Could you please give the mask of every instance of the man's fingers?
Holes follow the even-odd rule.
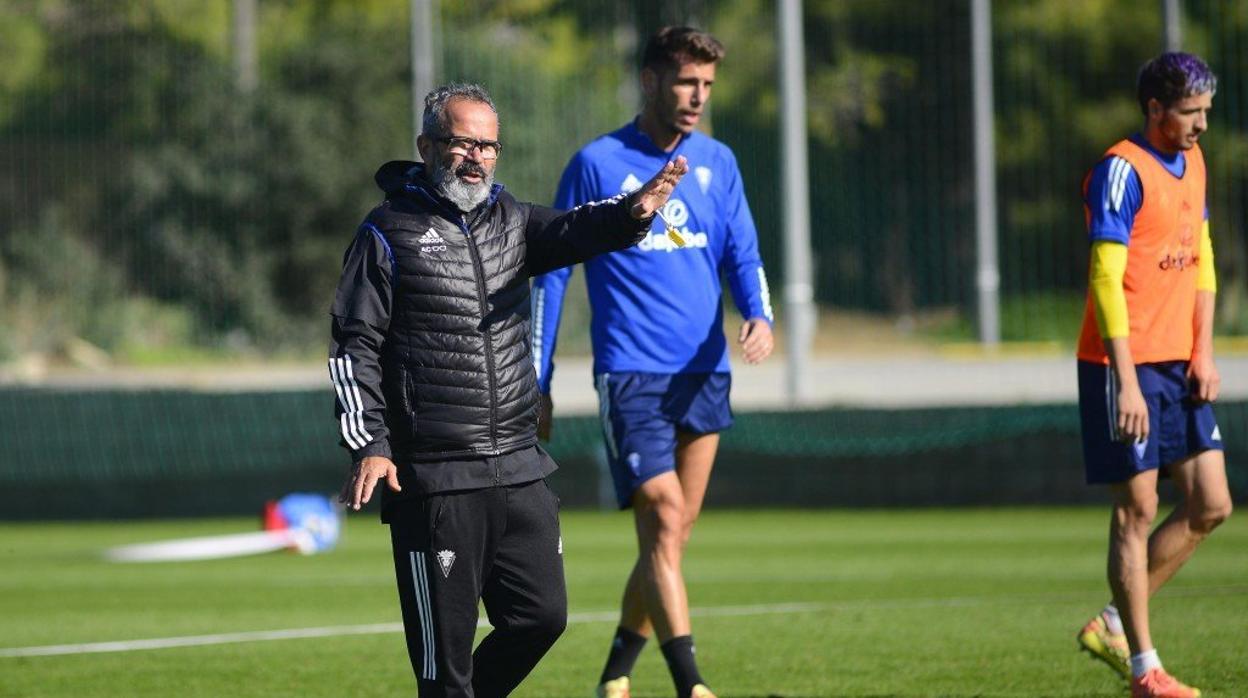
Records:
[[[365,493],[367,485],[367,491],[371,494],[372,485],[368,482],[370,478],[363,468],[356,475],[353,484],[353,488],[352,505],[355,510],[359,510],[362,504],[368,502],[368,497]]]
[[[1131,412],[1120,412],[1117,422],[1118,432],[1120,440],[1130,443],[1142,441],[1147,438],[1148,425],[1147,416]]]
[[[675,160],[667,162],[631,199],[632,203],[630,210],[633,216],[640,219],[652,215],[667,202],[676,185],[688,170],[688,165],[684,156],[678,156]]]
[[[386,480],[387,484],[391,491],[398,492],[402,489],[399,482],[397,469],[390,469],[387,474]]]
[[[742,347],[744,359],[749,363],[758,363],[767,357],[774,347],[774,339],[767,325],[763,321],[751,320],[743,324],[738,336],[738,341]]]
[[[364,479],[361,503],[368,503],[371,499],[374,490],[378,480],[378,478],[370,472]]]
[[[1198,397],[1201,402],[1212,402],[1216,400],[1219,390],[1219,383],[1215,380],[1200,382],[1199,389],[1199,393]]]

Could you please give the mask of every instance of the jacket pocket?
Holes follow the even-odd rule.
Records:
[[[416,417],[414,413],[413,381],[406,367],[396,361],[383,368],[386,378],[383,382],[383,390],[386,402],[386,420],[391,432],[392,443],[399,448],[410,443],[416,432]]]
[[[402,405],[410,436],[415,437],[418,432],[418,420],[415,406],[417,402],[416,397],[416,389],[415,382],[410,372],[404,369],[402,374],[403,376],[402,389]]]

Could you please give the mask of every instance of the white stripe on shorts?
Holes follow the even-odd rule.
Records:
[[[1105,389],[1106,399],[1107,419],[1109,431],[1109,437],[1111,443],[1118,439],[1117,428],[1117,424],[1116,385],[1113,370],[1111,366],[1105,366],[1106,378]]]
[[[610,418],[609,379],[610,373],[602,373],[594,377],[600,405],[600,417],[603,434],[609,455],[612,460],[618,458],[618,448],[614,439]]]

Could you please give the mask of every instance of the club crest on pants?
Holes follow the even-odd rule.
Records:
[[[436,558],[445,579],[449,577],[449,573],[457,555],[453,551],[447,550],[443,550],[436,553]]]

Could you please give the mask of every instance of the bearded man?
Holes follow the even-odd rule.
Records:
[[[539,398],[530,347],[530,277],[632,245],[645,238],[654,216],[688,168],[683,157],[667,163],[638,191],[562,211],[517,201],[492,180],[501,150],[498,115],[489,94],[479,85],[451,84],[427,95],[418,145],[424,164],[396,160],[381,167],[375,178],[386,199],[366,216],[347,252],[333,305],[329,368],[337,399],[336,414],[342,444],[350,451],[352,467],[339,499],[357,511],[383,480],[381,520],[389,524],[407,646],[421,696],[508,696],[553,644],[566,625],[566,600],[557,499],[544,480],[557,466],[536,440]],[[479,601],[483,601],[493,629],[473,651]]]

